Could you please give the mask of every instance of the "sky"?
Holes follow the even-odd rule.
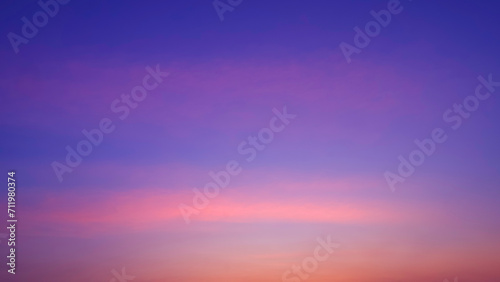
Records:
[[[238,281],[343,282],[500,281],[500,184],[500,97],[500,51],[498,1],[427,1],[421,0],[325,1],[253,1],[241,0],[199,1],[5,1],[0,4],[0,67],[1,127],[0,166],[8,183],[8,172],[15,171],[15,234],[8,228],[8,186],[0,194],[0,222],[1,281],[102,281],[187,282]],[[15,235],[15,267],[8,265],[11,248],[8,239]]]

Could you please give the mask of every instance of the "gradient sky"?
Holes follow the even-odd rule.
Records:
[[[373,282],[439,282],[456,277],[461,281],[500,281],[500,148],[500,87],[455,131],[442,119],[443,112],[475,92],[479,75],[500,81],[499,1],[401,1],[402,11],[348,64],[338,46],[342,41],[353,45],[354,29],[373,19],[369,11],[386,9],[388,1],[244,1],[220,21],[211,1],[70,1],[26,44],[21,44],[16,55],[6,35],[10,32],[21,34],[22,17],[31,18],[40,8],[35,1],[6,1],[0,3],[1,33],[0,53],[1,133],[0,161],[3,174],[13,169],[17,171],[17,275],[7,274],[5,238],[1,237],[1,281],[110,281],[123,268],[138,281],[156,282],[165,281],[280,281],[283,273],[313,253],[317,238],[329,236],[341,246],[306,281]],[[416,147],[413,140],[429,138],[434,128],[443,128],[449,138],[392,193],[383,172],[397,170],[399,154],[407,157]],[[223,170],[229,160],[239,161],[243,171],[186,225],[178,207],[181,203],[192,204],[193,188],[201,189],[210,179],[208,172]],[[65,161],[67,145],[74,147],[84,137],[81,131],[97,128],[102,117],[111,119],[116,128],[60,183],[50,163]],[[110,110],[111,102],[141,83],[149,65],[171,74],[122,120]],[[268,125],[275,109],[298,115],[250,163],[237,150],[239,144]],[[7,189],[0,193],[1,208],[6,210]],[[7,212],[0,212],[0,219],[6,227]]]

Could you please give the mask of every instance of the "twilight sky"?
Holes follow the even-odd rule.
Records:
[[[35,1],[5,0],[0,5],[1,32],[0,51],[1,136],[0,163],[7,183],[7,171],[16,170],[16,275],[7,272],[7,187],[0,194],[0,219],[1,281],[81,282],[86,281],[287,282],[418,282],[427,281],[500,282],[500,147],[500,50],[498,1],[426,1],[422,0],[326,1],[289,1],[235,0],[205,1],[70,1],[40,0],[53,15],[35,32],[22,26],[43,8]],[[391,10],[389,19],[372,38],[364,28],[380,10]],[[321,246],[321,261],[315,254],[322,241],[338,243],[333,253]],[[347,54],[339,46],[350,46]]]

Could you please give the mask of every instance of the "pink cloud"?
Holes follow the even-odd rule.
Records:
[[[174,192],[157,187],[146,187],[144,188],[118,192],[90,189],[86,193],[67,191],[56,193],[47,193],[35,196],[43,199],[36,208],[28,212],[25,220],[35,233],[54,233],[64,236],[91,236],[98,233],[111,233],[126,230],[130,232],[164,227],[168,229],[184,224],[182,215],[177,207],[181,203],[192,205],[193,194],[189,188]],[[345,201],[345,198],[326,200],[320,195],[305,197],[299,195],[293,196],[288,193],[304,188],[293,183],[270,184],[257,188],[250,186],[239,186],[229,191],[222,190],[219,196],[211,200],[208,206],[192,217],[193,222],[323,222],[350,224],[369,223],[385,223],[389,224],[428,221],[434,209],[430,208],[423,211],[416,207],[370,199]],[[323,191],[331,188],[338,192],[347,191],[357,191],[357,185],[365,185],[361,182],[349,184],[347,180],[335,181],[312,182],[304,186],[310,191]],[[432,221],[439,220],[439,217],[433,216]],[[404,213],[396,212],[403,209]]]

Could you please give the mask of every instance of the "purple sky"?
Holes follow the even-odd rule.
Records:
[[[0,4],[1,32],[5,35],[0,48],[1,137],[0,160],[3,173],[16,170],[17,254],[16,276],[7,273],[8,242],[1,237],[1,281],[111,281],[124,266],[135,281],[304,281],[296,273],[283,280],[282,274],[311,254],[320,238],[330,235],[341,247],[308,276],[307,281],[418,282],[457,278],[461,281],[499,281],[500,149],[499,112],[500,74],[498,1],[401,1],[387,26],[347,62],[339,45],[343,42],[356,47],[354,27],[364,28],[373,18],[369,11],[387,9],[389,1],[243,1],[219,17],[211,1],[74,1],[58,6],[58,10],[32,38],[14,48],[7,34],[23,35],[23,16],[30,20],[41,8],[36,1],[7,1]],[[242,169],[203,209],[197,209],[187,225],[179,204],[193,207],[194,187],[202,191],[212,180],[208,173],[223,171],[231,160]],[[110,119],[112,129],[75,168],[66,163],[67,146],[76,151],[79,142],[87,139],[81,130],[99,129],[102,119]],[[417,147],[413,140],[432,139],[434,129],[441,128],[447,139],[441,143],[433,141],[435,148],[408,178],[399,174],[400,156],[408,160]],[[263,150],[249,144],[249,136],[256,136],[273,121],[284,129],[275,132]],[[127,104],[122,97],[145,85],[153,85],[143,100]],[[392,191],[384,175],[388,170],[402,179]],[[56,175],[54,161],[72,171]],[[2,211],[7,208],[7,189],[0,194]],[[297,115],[284,122],[275,111]],[[478,81],[478,76],[494,81],[492,87]],[[242,148],[256,152],[250,161]],[[7,212],[0,212],[0,218],[6,227]],[[169,75],[151,76],[155,68]],[[466,101],[462,114],[455,110]]]

